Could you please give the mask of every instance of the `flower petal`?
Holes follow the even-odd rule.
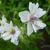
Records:
[[[10,36],[9,32],[7,32],[3,34],[2,33],[1,38],[3,38],[5,40],[9,40],[11,38],[11,34]]]
[[[13,44],[18,45],[18,37],[14,36],[16,37],[12,36],[11,41]]]
[[[5,27],[4,26],[0,26],[0,33],[4,33],[5,31]]]
[[[1,25],[0,27],[0,33],[2,33],[2,30],[3,32]]]
[[[3,16],[5,15],[2,16],[1,25],[4,25],[7,21],[7,19]]]
[[[32,25],[29,21],[27,24],[27,34],[28,36],[31,35],[31,34],[33,31]]]
[[[42,21],[40,20],[36,20],[38,21],[34,21],[34,24],[38,27],[40,28],[38,29],[42,29],[47,26],[45,25],[47,24],[42,23]]]
[[[42,10],[44,9],[38,8],[38,9],[35,13],[34,16],[38,18],[39,18],[45,14],[47,12]]]
[[[31,13],[33,13],[38,9],[39,5],[38,3],[35,4],[31,2],[29,2],[29,9]]]
[[[10,24],[9,23],[5,23],[4,28],[5,26],[5,31],[9,31],[10,29]]]
[[[27,22],[29,19],[29,15],[30,15],[28,11],[21,11],[23,12],[19,12],[19,17],[20,17],[22,22]]]
[[[11,31],[9,30],[13,28],[13,24],[11,20],[9,25],[9,23],[5,23],[5,25],[4,26],[6,31]]]
[[[14,36],[18,37],[19,36],[21,32],[19,28],[16,26],[14,26],[15,32]]]
[[[10,21],[10,25],[12,28],[13,24],[13,23],[14,22]]]
[[[11,42],[15,44],[16,45],[18,45],[18,38],[20,34],[20,31],[17,26],[13,28],[15,28],[15,33],[16,34],[12,35],[11,40]]]
[[[33,31],[37,32],[38,29],[39,31],[39,27],[35,26],[37,25],[32,24],[33,30]]]

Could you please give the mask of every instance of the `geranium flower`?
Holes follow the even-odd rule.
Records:
[[[42,22],[39,18],[45,14],[47,12],[45,11],[41,8],[39,8],[39,4],[37,3],[35,4],[31,2],[29,2],[29,11],[26,10],[26,11],[19,12],[19,16],[21,20],[23,23],[27,23],[27,34],[30,35],[32,35],[30,34],[34,31],[37,32],[37,30],[42,29],[47,26],[45,25],[47,24],[42,23]]]
[[[1,33],[1,38],[5,40],[12,40],[10,41],[16,45],[18,45],[18,38],[20,34],[20,31],[18,27],[17,26],[13,26],[12,20],[9,25],[9,23],[6,23],[4,26],[6,30],[2,35]]]

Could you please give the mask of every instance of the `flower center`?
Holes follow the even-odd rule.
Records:
[[[11,29],[10,32],[11,34],[15,34],[15,29]]]
[[[34,22],[34,20],[38,19],[35,17],[30,17],[30,21],[33,22]]]

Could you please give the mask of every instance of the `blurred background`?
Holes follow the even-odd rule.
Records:
[[[0,38],[0,50],[50,50],[50,0],[0,0],[0,20],[2,17],[2,15],[5,15],[6,19],[7,17],[8,22],[12,20],[15,25],[16,25],[21,29],[22,33],[22,34],[19,38],[19,44],[20,45],[16,46],[9,41],[4,41],[4,40]],[[20,12],[24,10],[28,10],[29,2],[37,3],[38,2],[39,3],[39,7],[40,7],[47,11],[47,12],[44,16],[40,18],[43,22],[47,24],[47,27],[45,29],[41,30],[40,29],[37,33],[33,32],[31,36],[28,37],[25,33],[26,33],[25,30],[26,32],[26,27],[25,29],[26,25],[21,22],[19,17],[18,14]]]

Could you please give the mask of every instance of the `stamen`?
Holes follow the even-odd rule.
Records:
[[[11,34],[14,34],[15,32],[14,28],[13,30],[12,28],[10,31]]]
[[[38,19],[36,17],[32,17],[31,16],[30,21],[34,22],[34,20]]]

